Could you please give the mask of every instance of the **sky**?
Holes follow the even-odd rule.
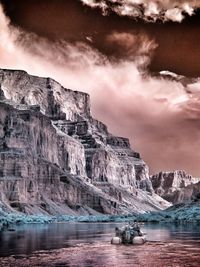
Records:
[[[140,153],[149,166],[152,174],[161,171],[171,171],[177,169],[183,169],[195,176],[200,177],[200,116],[200,59],[200,1],[145,0],[22,0],[2,0],[0,8],[0,68],[22,69],[31,74],[54,78],[68,88],[89,93],[91,97],[92,112],[95,117],[107,124],[111,133],[130,138],[132,148]],[[167,71],[176,73],[168,76]]]

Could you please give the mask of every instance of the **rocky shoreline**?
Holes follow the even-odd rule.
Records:
[[[200,224],[200,203],[191,203],[187,204],[182,204],[176,205],[163,211],[140,214],[116,215],[87,215],[83,216],[65,215],[50,216],[40,215],[13,214],[15,213],[0,215],[0,231],[6,230],[10,228],[14,228],[16,225],[29,223],[34,224],[48,223],[71,222],[82,222],[86,223],[97,222],[129,222],[136,221],[142,223],[169,223],[184,224],[191,223]]]

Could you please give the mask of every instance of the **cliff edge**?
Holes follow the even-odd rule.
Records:
[[[15,70],[6,70],[0,69],[0,204],[2,209],[9,212],[23,212],[27,214],[75,214],[80,215],[104,213],[111,214],[142,213],[146,211],[157,210],[168,207],[169,203],[155,194],[149,176],[148,167],[141,158],[139,153],[131,149],[128,138],[112,136],[105,125],[91,116],[89,95],[84,93],[67,89],[52,79],[32,76],[23,71]]]

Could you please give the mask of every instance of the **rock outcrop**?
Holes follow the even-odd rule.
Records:
[[[90,113],[90,100],[87,94],[67,89],[52,79],[32,76],[23,71],[5,70],[0,70],[0,197],[1,206],[6,210],[19,211],[31,214],[87,214],[106,213],[110,214],[142,212],[152,210],[161,209],[169,205],[165,200],[154,194],[147,166],[138,153],[132,150],[128,139],[111,135],[104,124],[94,119]]]
[[[200,181],[200,179],[198,178],[194,178],[190,175],[185,172],[186,171],[182,171],[178,170],[180,171],[168,172],[161,172],[158,174],[151,176],[151,181],[156,194],[160,195],[163,198],[168,201],[173,203],[174,204],[190,201],[192,197],[195,193],[193,192],[197,186],[196,184]]]

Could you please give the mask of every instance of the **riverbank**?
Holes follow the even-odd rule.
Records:
[[[38,223],[44,223],[67,222],[123,222],[136,221],[140,222],[161,223],[200,223],[200,204],[198,201],[197,203],[179,204],[171,207],[163,211],[147,213],[136,215],[131,214],[125,215],[98,215],[84,216],[62,215],[53,216],[39,215],[28,215],[21,213],[11,213],[9,214],[1,211],[0,216],[0,230],[3,230],[9,227],[13,226],[17,224]]]
[[[137,219],[137,216],[133,215],[107,215],[83,216],[61,215],[54,216],[36,215],[28,215],[16,213],[17,214],[11,213],[9,214],[4,214],[0,215],[0,230],[3,230],[15,225],[22,224],[28,224],[28,223],[32,224],[36,223],[37,224],[51,223],[62,222],[126,222],[133,221]]]
[[[185,203],[175,205],[165,210],[159,212],[155,212],[147,213],[140,215],[137,216],[137,220],[140,221],[144,222],[165,223],[192,223],[192,222],[196,223],[200,223],[200,203],[198,202],[190,202],[192,203],[183,204]]]

